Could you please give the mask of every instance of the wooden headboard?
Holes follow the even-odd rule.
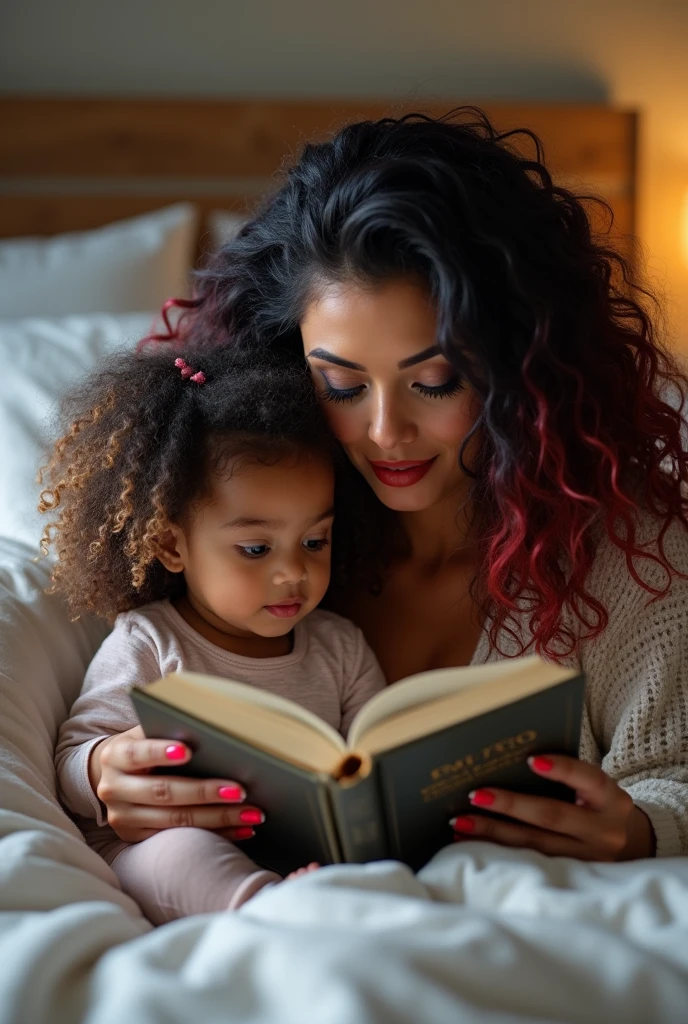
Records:
[[[295,157],[305,141],[324,137],[346,122],[417,110],[440,116],[459,104],[456,99],[433,104],[353,101],[175,100],[85,99],[2,97],[0,105],[0,237],[49,234],[91,228],[183,199],[193,201],[205,216],[212,209],[246,210],[269,185],[276,170]],[[560,104],[485,104],[484,109],[499,128],[529,127],[544,141],[548,164],[559,182],[581,184],[606,198],[614,210],[617,232],[632,236],[635,228],[636,162],[636,113],[599,106]]]

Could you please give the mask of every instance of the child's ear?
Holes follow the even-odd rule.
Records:
[[[161,537],[157,557],[163,566],[169,571],[175,573],[183,572],[185,566],[184,554],[186,549],[184,534],[180,527],[175,524],[169,523],[168,528]]]

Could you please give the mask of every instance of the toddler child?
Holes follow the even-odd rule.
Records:
[[[67,430],[54,447],[39,508],[57,515],[44,532],[43,549],[56,548],[51,589],[63,593],[75,615],[90,612],[114,621],[114,628],[90,664],[82,690],[57,738],[56,764],[61,800],[75,817],[88,842],[110,864],[122,886],[155,924],[191,914],[238,907],[264,886],[282,879],[260,868],[227,838],[248,838],[264,818],[258,809],[240,806],[245,794],[238,785],[149,775],[155,749],[173,766],[190,757],[184,744],[145,741],[128,696],[129,688],[178,670],[208,673],[249,683],[298,702],[345,734],[357,710],[385,685],[379,666],[357,627],[334,613],[316,610],[329,585],[333,514],[335,445],[320,414],[307,372],[280,360],[256,365],[228,348],[183,353],[126,354],[111,360],[65,403]],[[219,831],[217,809],[226,802],[225,832]],[[171,798],[183,788],[189,795],[186,807]],[[192,821],[209,827],[184,827]]]

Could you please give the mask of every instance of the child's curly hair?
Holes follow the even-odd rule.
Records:
[[[248,357],[229,345],[215,350],[204,345],[203,349],[128,353],[115,356],[67,396],[62,407],[63,432],[38,480],[44,487],[38,508],[43,513],[57,512],[57,518],[45,527],[40,547],[45,555],[53,545],[57,554],[50,591],[62,593],[75,616],[89,611],[111,620],[122,611],[183,592],[183,576],[167,571],[157,559],[160,540],[170,522],[180,522],[195,502],[202,500],[211,474],[226,471],[230,460],[268,465],[305,453],[329,460],[336,458],[336,445],[319,409],[307,368],[277,357]]]

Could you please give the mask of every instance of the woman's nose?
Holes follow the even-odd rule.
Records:
[[[400,444],[408,444],[417,438],[418,432],[416,424],[405,413],[402,402],[392,396],[380,396],[377,401],[368,431],[370,439],[383,451],[392,451]]]

